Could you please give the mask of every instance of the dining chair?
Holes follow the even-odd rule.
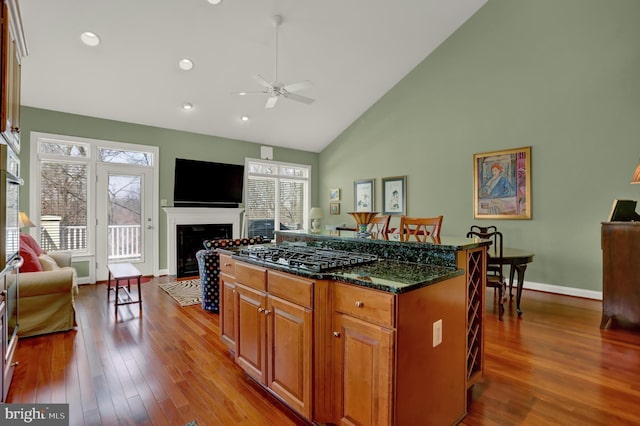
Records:
[[[503,321],[504,305],[504,301],[506,297],[506,280],[504,274],[502,262],[491,264],[487,261],[486,287],[494,288],[494,293],[498,291],[498,296],[499,312],[498,317],[499,321]],[[485,227],[472,226],[470,231],[466,234],[467,238],[478,238],[492,240],[492,245],[486,249],[488,258],[492,257],[499,258],[503,258],[503,237],[501,232],[499,232],[495,226]],[[478,227],[480,230],[473,229]]]
[[[484,226],[472,225],[469,232],[477,232],[482,235],[489,234],[492,232],[498,231],[497,227],[492,225],[493,226]],[[509,281],[509,299],[513,298],[513,278],[511,270],[509,270],[509,275],[511,278]],[[485,236],[481,238],[486,238]],[[506,264],[505,267],[506,269]]]
[[[484,226],[472,225],[470,228],[469,232],[477,232],[483,234],[487,234],[489,233],[498,231],[497,227],[495,226]]]
[[[371,233],[371,239],[381,239],[388,240],[389,226],[391,215],[375,216],[369,225],[368,232]]]
[[[443,219],[443,215],[435,217],[429,218],[416,218],[404,216],[401,216],[400,223],[400,241],[409,241],[413,237],[416,241],[423,242],[428,242],[429,238],[434,243],[440,243],[440,231]]]

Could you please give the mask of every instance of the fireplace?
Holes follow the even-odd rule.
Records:
[[[203,239],[228,238],[236,239],[241,237],[241,215],[244,209],[240,208],[185,208],[167,207],[163,209],[167,215],[167,253],[168,275],[186,276],[188,275],[178,275],[178,259],[179,227],[186,225],[190,225],[215,226],[212,230],[202,232],[207,234]],[[193,253],[193,261],[195,265],[194,274],[189,273],[189,276],[198,274],[195,253],[203,247],[201,239],[197,244],[198,246]],[[229,227],[231,228],[222,232],[218,226]]]
[[[199,274],[196,256],[197,251],[203,249],[203,241],[211,239],[228,239],[232,238],[232,224],[199,224],[195,225],[177,225],[177,244],[176,248],[177,256],[177,267],[176,274],[177,278],[198,276]]]

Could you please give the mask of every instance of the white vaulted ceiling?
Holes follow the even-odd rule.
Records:
[[[22,61],[22,104],[33,107],[249,141],[269,145],[319,152],[427,56],[484,4],[487,0],[225,0],[214,6],[205,0],[20,0],[25,37],[29,53]],[[284,21],[279,28],[278,77],[284,84],[310,79],[314,86],[298,93],[316,100],[311,105],[280,99],[274,109],[264,109],[266,95],[237,96],[231,93],[262,89],[252,77],[258,73],[270,81],[274,79],[274,49],[275,35],[271,17],[276,14],[282,15]],[[82,31],[92,31],[100,36],[101,45],[88,48],[79,40]],[[195,63],[191,71],[181,71],[177,62],[187,57]],[[184,102],[194,104],[190,112],[181,109]],[[239,119],[244,115],[250,118],[245,123]]]

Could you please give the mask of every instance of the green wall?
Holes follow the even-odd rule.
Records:
[[[22,106],[21,111],[21,136],[22,148],[20,156],[26,191],[22,191],[20,202],[23,210],[28,210],[29,202],[29,174],[30,132],[34,131],[64,135],[154,146],[159,146],[160,181],[159,199],[167,199],[170,207],[173,203],[174,159],[178,157],[237,164],[244,164],[245,157],[260,158],[260,145],[248,142],[128,123],[94,118]],[[303,151],[274,147],[274,160],[278,161],[312,165],[312,205],[316,205],[316,199],[318,180],[318,154]],[[166,248],[167,243],[166,228],[166,214],[161,209],[159,228],[160,269],[167,269]]]
[[[614,198],[640,199],[640,186],[628,184],[640,156],[640,2],[636,0],[491,0],[320,154],[319,202],[328,211],[328,188],[342,188],[341,212],[353,211],[353,180],[376,177],[376,208],[381,209],[380,177],[408,175],[408,214],[412,216],[444,215],[442,235],[463,235],[471,224],[496,224],[505,234],[505,245],[535,251],[535,259],[526,272],[530,282],[601,291],[600,223],[606,219]],[[473,220],[473,153],[532,146],[532,220]],[[324,223],[354,223],[347,214],[325,217]]]
[[[376,207],[381,208],[380,177],[408,175],[408,214],[414,216],[444,215],[443,235],[463,235],[471,224],[495,224],[504,232],[506,245],[531,250],[537,255],[527,271],[527,281],[597,291],[601,290],[600,222],[605,221],[614,198],[640,199],[640,186],[628,184],[640,154],[640,2],[633,0],[491,0],[435,51],[347,129],[319,155],[274,147],[275,160],[311,164],[313,173],[312,204],[326,208],[323,224],[353,223],[345,212],[353,210],[353,180],[376,177]],[[159,146],[161,178],[159,198],[172,200],[173,158],[179,156],[242,164],[245,156],[259,158],[259,144],[22,107],[23,175],[28,178],[29,130]],[[532,146],[532,220],[473,220],[473,153]],[[329,188],[341,187],[341,216],[328,216]],[[166,219],[161,212],[160,235],[160,268],[166,268]],[[27,193],[23,193],[21,203],[28,205]]]

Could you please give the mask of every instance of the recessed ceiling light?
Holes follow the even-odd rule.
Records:
[[[184,58],[179,61],[179,67],[183,70],[187,71],[192,69],[193,67],[193,63],[190,59]]]
[[[183,109],[186,110],[190,110],[194,107],[193,106],[191,103],[185,102],[182,106]]]
[[[216,5],[220,4],[222,0],[207,0],[210,4],[215,5]]]
[[[249,119],[249,117],[247,116],[242,116],[239,118],[243,121],[248,121]]]
[[[240,93],[236,93],[241,96],[244,96],[248,93],[244,92],[238,92]]]
[[[80,37],[82,41],[85,45],[93,47],[98,45],[99,43],[100,45],[100,39],[98,35],[92,32],[85,32],[81,33]]]

